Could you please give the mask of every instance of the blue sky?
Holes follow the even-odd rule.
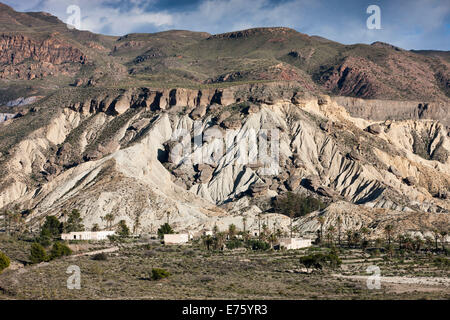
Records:
[[[79,5],[81,13],[81,22],[80,29],[111,35],[122,35],[134,32],[153,32],[174,29],[182,29],[196,31],[205,31],[213,34],[255,27],[278,26],[286,26],[311,35],[317,35],[346,44],[359,43],[371,43],[375,41],[387,42],[406,49],[427,49],[450,50],[450,0],[328,0],[196,0],[190,1],[132,0],[0,0],[19,11],[47,11],[64,21],[68,20],[67,6],[72,5]],[[369,5],[379,5],[381,12],[381,29],[367,29],[366,22],[368,16],[366,10]]]

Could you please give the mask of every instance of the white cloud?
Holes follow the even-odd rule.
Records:
[[[449,1],[429,0],[400,0],[396,1],[378,0],[381,8],[382,30],[367,30],[365,23],[367,16],[364,5],[358,0],[351,3],[346,2],[318,0],[295,0],[279,2],[268,0],[205,0],[185,11],[171,11],[160,9],[150,12],[143,10],[157,0],[128,0],[128,7],[119,0],[26,0],[18,2],[17,0],[3,0],[21,11],[38,10],[50,12],[64,21],[68,16],[66,9],[68,5],[77,4],[81,9],[81,29],[105,34],[120,35],[135,32],[151,32],[172,29],[181,29],[219,33],[254,27],[275,26],[284,26],[293,28],[301,32],[320,36],[344,43],[369,43],[378,40],[391,43],[406,49],[417,48],[429,48],[450,49],[450,45],[443,30],[449,22],[450,6]]]

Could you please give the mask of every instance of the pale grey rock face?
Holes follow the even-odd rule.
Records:
[[[222,110],[235,96],[229,92],[215,97],[216,91],[203,92],[199,100],[198,91],[178,90],[150,91],[143,98],[131,93],[116,97],[102,97],[97,104],[88,101],[89,109],[83,111],[82,104],[68,107],[55,114],[49,125],[32,133],[15,146],[3,163],[5,170],[1,178],[0,208],[16,204],[35,211],[28,221],[33,224],[46,215],[60,213],[63,208],[79,208],[88,228],[96,223],[104,227],[104,215],[114,213],[116,223],[124,219],[131,227],[138,222],[137,233],[150,232],[166,221],[168,212],[174,228],[199,230],[210,228],[217,224],[226,229],[231,222],[241,226],[243,214],[253,222],[271,197],[282,195],[288,191],[312,195],[332,204],[326,212],[331,224],[337,212],[345,212],[345,224],[350,228],[356,228],[361,224],[385,219],[398,219],[402,216],[414,218],[413,213],[428,212],[442,216],[450,210],[448,195],[450,188],[450,161],[443,151],[450,151],[450,140],[447,129],[437,121],[420,119],[388,122],[379,126],[388,130],[366,130],[373,122],[351,117],[343,106],[327,98],[301,99],[301,107],[285,99],[261,105],[249,112]],[[263,174],[267,166],[262,160],[243,164],[237,160],[242,146],[250,134],[264,134],[270,141],[275,128],[279,136],[279,171],[274,174]],[[184,136],[173,139],[178,130],[191,134],[186,141],[194,155],[208,154],[214,163],[194,163],[192,156],[182,154],[179,158],[182,162],[171,161],[169,156],[183,140]],[[200,124],[201,133],[215,128],[224,135],[232,129],[234,145],[220,147],[220,139],[212,135],[201,145],[193,144],[195,123]],[[414,146],[414,132],[429,132],[431,153],[441,152],[440,161],[424,158]],[[318,227],[313,215],[297,220],[301,230],[307,233]],[[28,176],[44,170],[48,178],[37,186],[27,184]],[[50,162],[47,154],[54,144],[62,147]],[[279,220],[281,225],[288,226],[289,219],[274,212],[271,217]],[[174,106],[191,108],[190,113],[170,112]],[[258,143],[252,143],[247,150],[258,152]],[[111,105],[115,112],[110,113],[106,105]]]

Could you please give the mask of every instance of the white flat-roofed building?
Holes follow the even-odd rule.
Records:
[[[293,238],[280,238],[279,241],[279,248],[284,247],[289,250],[293,249],[297,249],[309,247],[313,244],[311,239]]]
[[[81,232],[75,232],[65,233],[61,234],[61,239],[64,240],[92,240],[96,241],[107,240],[109,235],[110,236],[115,235],[115,231],[95,231],[97,232],[91,231],[85,231]]]
[[[189,240],[189,234],[185,233],[181,234],[164,234],[164,244],[180,244],[187,243]]]

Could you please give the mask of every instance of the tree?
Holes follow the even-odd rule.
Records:
[[[329,226],[327,234],[327,237],[329,245],[330,246],[334,245],[333,244],[334,235],[335,231],[335,227],[333,226]]]
[[[325,223],[325,218],[323,216],[319,216],[318,218],[317,216],[317,219],[320,225],[320,242],[322,242],[323,236],[323,227]]]
[[[424,243],[424,240],[418,235],[416,235],[414,239],[414,243],[415,251],[418,252],[419,252],[421,248]]]
[[[174,232],[170,225],[168,223],[164,223],[158,230],[158,236],[161,240],[162,239],[164,238],[164,234],[173,234]]]
[[[273,246],[277,241],[278,240],[276,235],[275,233],[271,233],[268,239],[270,244],[271,244],[272,248]]]
[[[209,251],[214,242],[212,237],[209,235],[208,235],[203,238],[203,242],[207,249]]]
[[[63,256],[67,256],[72,254],[72,250],[66,245],[63,243],[59,242],[55,242],[52,247],[50,253],[50,259],[52,260]]]
[[[219,231],[219,230],[216,224],[215,224],[213,228],[213,235],[216,236]]]
[[[293,236],[293,222],[295,214],[293,210],[292,209],[289,211],[290,223],[290,238],[294,237]]]
[[[433,244],[433,238],[430,236],[426,236],[425,239],[425,243],[427,247],[427,251],[431,249],[429,248],[432,248]]]
[[[348,230],[346,231],[347,241],[347,245],[349,249],[352,243],[352,238],[353,234],[352,230]]]
[[[394,228],[392,224],[387,224],[384,229],[386,233],[388,240],[388,245],[392,244],[391,243],[391,236]]]
[[[10,234],[10,230],[11,220],[12,213],[8,210],[4,210],[2,216],[3,214],[3,226],[5,233]]]
[[[341,232],[342,220],[341,216],[338,216],[337,220],[338,236],[338,245],[341,246]]]
[[[285,215],[290,216],[292,211],[294,214],[294,218],[297,217],[303,216],[311,212],[325,208],[326,206],[321,200],[310,196],[305,196],[291,192],[288,192],[285,196],[279,197],[274,200],[273,205],[276,211],[280,213]]]
[[[126,237],[130,235],[130,231],[125,221],[126,220],[120,220],[120,221],[118,225],[118,232],[119,236],[124,237]]]
[[[258,236],[260,239],[261,235],[261,212],[258,212]]]
[[[214,240],[214,246],[216,250],[221,250],[223,247],[226,239],[226,235],[225,232],[218,232],[215,237]]]
[[[114,215],[111,213],[107,214],[101,219],[104,219],[107,223],[107,229],[111,229],[112,228],[112,224],[114,220]]]
[[[235,236],[237,232],[236,226],[234,224],[230,224],[228,229],[228,233],[229,239],[233,239]]]
[[[41,236],[43,232],[49,234],[52,239],[58,239],[63,231],[63,223],[58,220],[55,216],[47,216],[44,224],[41,229]]]
[[[94,224],[91,230],[93,232],[101,231],[100,230],[100,228],[98,224],[96,224],[98,223]]]
[[[71,213],[68,214],[67,222],[65,226],[65,230],[67,233],[74,232],[83,231],[85,230],[79,210],[75,209],[73,209]]]
[[[246,227],[247,217],[244,217],[242,218],[243,222],[243,231],[245,234],[246,230]]]
[[[438,251],[438,241],[440,234],[438,229],[436,228],[435,227],[432,231],[434,237],[435,245],[435,250]]]
[[[2,273],[2,271],[10,266],[10,261],[9,257],[4,254],[4,253],[0,251],[0,273]]]
[[[45,247],[49,247],[51,244],[52,240],[52,236],[49,230],[47,229],[43,229],[40,234],[38,241],[41,245]]]
[[[360,230],[361,235],[362,233],[363,238],[362,245],[363,249],[367,247],[368,243],[367,240],[367,236],[370,232],[368,228],[366,227],[362,227]]]
[[[32,263],[38,263],[46,261],[48,261],[48,257],[44,248],[38,243],[36,242],[32,244],[30,254],[30,259]]]
[[[446,238],[448,234],[448,230],[441,229],[439,233],[441,237],[441,241],[442,249],[445,253],[445,246]]]
[[[12,212],[14,213],[10,213],[10,228],[12,229],[12,233],[16,234],[21,228],[23,221],[21,214],[17,212]]]

